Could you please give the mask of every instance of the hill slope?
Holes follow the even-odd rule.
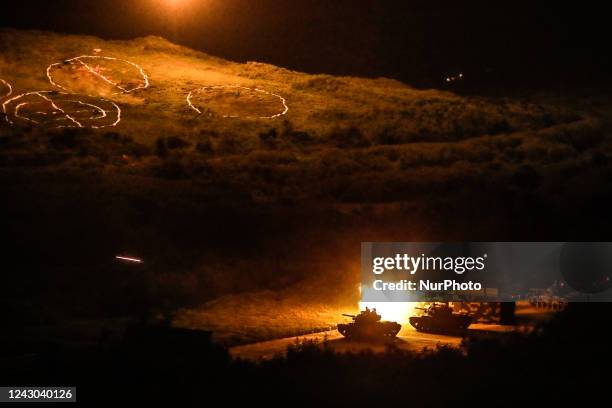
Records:
[[[131,164],[130,172],[146,175],[161,164],[149,152],[164,156],[168,149],[176,148],[178,154],[170,169],[161,169],[161,176],[190,178],[196,172],[220,172],[226,178],[247,178],[250,194],[272,199],[333,197],[345,201],[393,201],[403,198],[387,194],[387,183],[411,184],[411,191],[425,180],[421,174],[415,179],[415,169],[427,173],[426,184],[443,179],[451,174],[457,177],[490,167],[494,173],[513,172],[521,165],[541,166],[575,159],[577,151],[587,149],[600,141],[597,132],[601,124],[592,112],[577,109],[563,100],[525,100],[470,98],[439,91],[419,91],[392,80],[382,79],[375,80],[302,74],[258,63],[234,64],[174,45],[160,38],[149,37],[127,42],[110,42],[88,37],[64,36],[38,32],[3,31],[0,37],[0,76],[12,84],[14,94],[42,90],[64,91],[51,84],[46,74],[49,65],[82,55],[117,58],[136,64],[148,75],[150,87],[127,93],[116,93],[98,78],[77,73],[63,82],[83,93],[100,96],[115,101],[121,110],[121,120],[113,130],[131,141],[123,153],[140,158]],[[74,150],[95,151],[104,131],[76,130]],[[4,131],[21,133],[19,144],[23,146],[32,138],[39,145],[41,128],[9,128],[3,123]],[[366,189],[360,181],[383,175],[393,174],[392,180]],[[284,110],[273,94],[286,99],[287,113],[274,119],[255,119],[251,117],[280,115]],[[135,72],[126,72],[125,83],[141,80]],[[121,68],[101,65],[94,68],[113,74]],[[195,91],[193,106],[189,106],[186,96]],[[244,118],[226,118],[227,114]],[[270,92],[257,94],[254,89]],[[7,108],[13,109],[18,100]]]

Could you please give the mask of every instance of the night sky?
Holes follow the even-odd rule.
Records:
[[[393,77],[415,85],[435,86],[444,75],[462,72],[484,83],[503,83],[511,85],[595,81],[606,80],[609,68],[607,16],[600,5],[582,2],[565,5],[555,2],[518,0],[510,2],[421,0],[386,1],[382,0],[181,0],[185,8],[175,16],[169,15],[168,0],[108,0],[100,1],[66,0],[44,1],[21,0],[1,3],[0,26],[51,30],[61,32],[91,34],[107,38],[129,38],[149,34],[158,34],[217,56],[239,61],[257,60],[311,73]],[[177,23],[179,30],[173,30],[173,23]]]

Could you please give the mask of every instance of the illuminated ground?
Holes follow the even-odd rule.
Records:
[[[234,347],[230,349],[232,357],[250,360],[265,360],[276,356],[283,355],[288,347],[298,341],[315,341],[322,345],[326,340],[328,346],[332,349],[338,352],[360,352],[366,350],[377,352],[383,352],[389,347],[382,343],[370,343],[345,340],[337,331],[333,330],[325,332],[264,342],[241,346]],[[426,349],[435,350],[437,346],[459,347],[462,338],[441,335],[422,333],[409,329],[403,329],[399,336],[392,344],[400,349],[420,352]]]
[[[257,138],[257,132],[271,127],[279,129],[282,121],[271,122],[267,120],[229,121],[224,116],[240,116],[242,110],[246,118],[271,117],[286,111],[282,104],[269,108],[264,105],[278,103],[272,95],[279,95],[286,100],[288,107],[287,116],[296,131],[303,132],[304,141],[297,137],[296,143],[332,144],[345,143],[345,147],[394,146],[400,156],[413,157],[424,153],[410,142],[456,142],[457,157],[446,150],[434,149],[438,155],[447,152],[448,160],[472,159],[466,151],[480,143],[485,151],[494,147],[493,137],[514,133],[517,141],[521,141],[520,131],[540,132],[552,125],[571,123],[581,127],[594,125],[592,116],[557,104],[547,104],[537,101],[488,100],[484,98],[462,98],[451,93],[431,90],[420,91],[388,79],[371,80],[356,78],[308,75],[258,63],[234,64],[194,51],[176,46],[160,38],[149,37],[128,42],[106,42],[90,37],[64,37],[57,35],[4,31],[2,35],[3,49],[0,65],[3,78],[12,83],[15,93],[52,89],[110,97],[126,110],[122,131],[133,136],[140,142],[151,141],[169,131],[181,137],[203,140],[202,131],[236,132],[248,146]],[[202,109],[209,103],[211,112],[220,111],[216,118],[200,117],[187,103],[187,95],[204,87]],[[236,115],[232,114],[228,92],[218,92],[228,86],[241,86],[265,91],[270,94],[253,92],[236,103]],[[362,132],[361,139],[334,140],[334,131],[356,127]],[[218,95],[209,94],[214,90]]]
[[[105,99],[83,95],[50,91],[28,92],[9,97],[2,103],[3,110],[6,114],[6,120],[13,126],[33,126],[44,129],[86,128],[97,129],[115,127],[121,120],[121,109],[114,103]]]
[[[199,114],[211,116],[219,116],[223,118],[246,119],[273,119],[278,118],[287,114],[289,110],[286,99],[279,95],[273,94],[261,89],[230,85],[224,86],[211,86],[200,88],[190,92],[187,97],[187,102],[192,109]]]
[[[108,96],[131,93],[149,87],[148,75],[140,66],[130,61],[118,59],[112,56],[90,55],[82,55],[49,65],[46,72],[49,83],[55,87],[67,92]],[[102,51],[98,49],[94,51]]]
[[[370,350],[374,352],[381,352],[387,350],[389,346],[384,343],[377,343],[358,341],[348,341],[335,330],[280,339],[233,347],[230,350],[233,357],[251,360],[257,360],[268,359],[285,353],[287,347],[298,341],[315,341],[321,346],[325,345],[338,352],[361,352],[365,350]],[[474,323],[470,326],[467,336],[500,336],[517,331],[525,332],[531,330],[535,324],[551,318],[553,313],[533,308],[525,304],[520,304],[517,311],[518,324],[513,326],[506,325]],[[395,341],[391,343],[396,348],[418,352],[432,351],[441,346],[458,348],[462,341],[461,337],[418,332],[407,323],[403,321],[403,326]]]

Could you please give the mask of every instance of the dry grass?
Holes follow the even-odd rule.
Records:
[[[216,340],[228,345],[235,345],[277,338],[296,336],[333,329],[338,322],[342,320],[342,313],[354,313],[357,308],[345,304],[337,305],[300,301],[304,294],[298,294],[293,291],[266,291],[227,296],[222,297],[201,307],[179,310],[172,323],[179,327],[195,329],[213,330]]]

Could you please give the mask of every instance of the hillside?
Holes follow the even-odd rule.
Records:
[[[239,298],[250,315],[277,308],[304,329],[330,325],[336,309],[355,307],[359,242],[370,240],[494,240],[545,239],[569,225],[592,240],[604,235],[609,226],[600,219],[611,191],[610,105],[607,96],[571,90],[565,95],[546,94],[511,97],[462,96],[447,90],[418,90],[394,80],[310,75],[263,64],[229,62],[152,37],[120,42],[42,32],[1,30],[0,43],[0,102],[4,108],[0,124],[0,181],[3,192],[3,227],[13,242],[7,249],[15,272],[7,282],[17,289],[4,299],[17,316],[34,322],[123,316],[137,312],[174,316],[185,325],[201,327],[241,326]],[[139,267],[115,262],[116,254],[137,255],[146,261]],[[291,308],[311,302],[314,317],[309,320]],[[568,207],[579,217],[563,218]]]
[[[125,144],[119,151],[107,151],[113,160],[113,153],[126,153],[130,160],[130,173],[149,177],[151,169],[161,167],[161,177],[189,178],[200,172],[222,174],[225,179],[248,179],[248,194],[263,199],[291,198],[295,200],[325,197],[342,201],[395,201],[403,197],[385,196],[390,183],[410,184],[410,189],[452,175],[459,178],[485,168],[496,176],[514,172],[520,166],[556,165],[577,159],[576,155],[602,141],[597,134],[602,122],[594,113],[573,109],[571,99],[535,98],[526,99],[461,97],[448,92],[415,90],[396,81],[384,79],[375,80],[302,74],[259,63],[234,64],[174,45],[160,38],[149,37],[127,42],[108,42],[88,37],[68,37],[50,33],[2,31],[0,73],[13,86],[14,94],[42,90],[65,91],[50,84],[46,72],[48,66],[81,55],[117,58],[137,64],[148,76],[151,86],[128,93],[118,93],[98,78],[78,74],[65,78],[54,72],[73,92],[104,97],[117,103],[121,109],[121,120],[116,126],[94,131],[79,129],[59,135],[51,132],[57,146],[55,160],[76,165],[79,160],[70,151],[84,150],[88,166],[94,167],[106,164],[94,153],[99,143],[112,139],[111,132]],[[19,134],[19,145],[23,147],[31,141],[41,142],[39,134],[45,127],[9,127],[4,122],[2,131]],[[285,98],[288,110],[285,116],[280,101],[268,94],[252,95],[244,88],[259,89]],[[187,96],[199,88],[231,86],[227,88],[204,90],[195,95],[198,112],[188,105]],[[127,83],[141,81],[136,72],[118,72],[117,76]],[[395,176],[387,182],[362,185],[364,181],[391,173]],[[159,150],[175,150],[173,160],[159,160]],[[103,63],[101,68],[114,74],[122,68]],[[232,112],[232,96],[242,90],[243,94]],[[254,119],[279,114],[275,119]]]

